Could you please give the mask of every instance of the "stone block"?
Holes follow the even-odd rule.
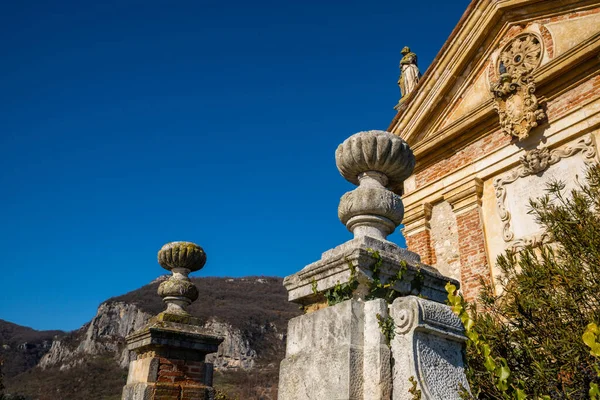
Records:
[[[379,299],[367,302],[351,300],[292,319],[289,323],[286,356],[280,366],[279,400],[331,399],[336,400],[348,400],[352,399],[371,400],[389,399],[391,392],[391,372],[390,351],[379,328],[376,314],[387,316],[387,306],[384,300]]]
[[[349,281],[351,274],[350,264],[356,267],[360,287],[355,293],[358,299],[367,292],[365,287],[372,276],[371,269],[376,261],[373,256],[374,251],[378,252],[383,261],[379,273],[381,280],[385,282],[389,278],[395,275],[404,265],[407,269],[403,279],[396,282],[394,288],[403,295],[420,294],[435,301],[441,302],[445,301],[447,295],[444,289],[445,284],[450,280],[457,286],[457,281],[443,276],[434,268],[420,262],[420,258],[417,254],[401,248],[392,242],[367,236],[363,236],[351,240],[324,253],[320,260],[307,266],[297,273],[285,278],[284,285],[288,291],[290,301],[305,305],[315,303],[321,300],[314,290],[314,284],[319,293],[333,287],[338,283],[344,284]],[[423,282],[420,293],[415,292],[411,286],[411,282],[415,277],[420,272]]]
[[[122,400],[152,400],[154,392],[154,383],[144,383],[140,382],[140,383],[127,384],[123,389]]]
[[[160,363],[158,358],[152,357],[148,357],[146,358],[138,359],[131,362],[130,363],[129,371],[127,381],[127,385],[142,382],[156,382],[158,376],[158,372]]]

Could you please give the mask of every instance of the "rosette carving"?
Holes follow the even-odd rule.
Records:
[[[542,43],[534,34],[528,33],[519,36],[508,43],[500,54],[497,67],[500,77],[498,81],[492,85],[492,92],[495,100],[494,107],[499,116],[500,127],[505,134],[510,135],[520,140],[526,139],[533,128],[537,127],[539,122],[546,117],[544,112],[541,108],[535,93],[536,88],[532,72],[540,65],[542,53]]]
[[[542,45],[540,40],[536,35],[529,33],[518,36],[509,42],[504,48],[499,57],[499,65],[500,73],[506,73],[512,76],[517,76],[531,73],[534,69],[538,67],[541,61],[542,49]]]

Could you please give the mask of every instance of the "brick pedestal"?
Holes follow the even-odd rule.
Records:
[[[216,352],[223,339],[203,332],[198,319],[193,317],[162,313],[150,320],[149,324],[127,337],[128,349],[136,352],[138,358],[130,363],[127,383],[123,391],[122,400],[211,400],[215,397],[212,385],[213,365],[204,362],[206,354]]]

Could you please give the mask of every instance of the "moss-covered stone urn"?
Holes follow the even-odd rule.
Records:
[[[161,283],[158,289],[158,293],[167,304],[167,313],[187,315],[186,307],[198,298],[198,290],[188,277],[190,272],[200,270],[206,264],[206,255],[203,249],[194,243],[193,242],[172,242],[163,246],[158,253],[158,262],[164,268],[172,272],[172,276],[167,280]]]

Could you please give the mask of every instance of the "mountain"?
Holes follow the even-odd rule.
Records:
[[[50,348],[54,338],[66,334],[62,331],[39,331],[25,327],[6,321],[0,319],[0,358],[4,360],[2,371],[6,377],[12,377],[37,365],[41,358]]]
[[[167,277],[163,277],[135,291],[109,299],[100,305],[94,318],[78,330],[67,333],[56,331],[39,332],[10,323],[0,324],[0,340],[0,346],[9,345],[11,353],[3,347],[0,356],[5,359],[5,382],[7,393],[22,395],[29,399],[70,399],[119,399],[130,357],[125,347],[125,336],[144,325],[148,318],[164,310],[165,305],[156,293],[159,283]],[[284,358],[287,320],[300,314],[298,307],[288,302],[281,278],[261,277],[242,278],[193,278],[200,292],[199,299],[189,307],[190,313],[204,321],[205,328],[225,338],[217,353],[207,359],[215,364],[215,387],[241,399],[276,399],[279,361]],[[19,345],[30,342],[31,351],[38,349],[33,357]],[[16,361],[9,364],[9,357],[14,357]]]

